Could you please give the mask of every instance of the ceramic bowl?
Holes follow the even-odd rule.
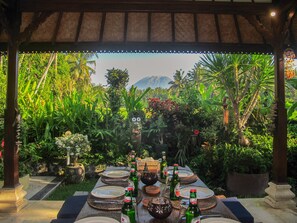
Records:
[[[170,200],[164,197],[155,197],[157,198],[152,198],[149,203],[147,208],[150,215],[157,219],[164,219],[168,217],[171,214],[172,210],[172,205]]]
[[[149,186],[154,184],[158,181],[158,177],[156,173],[150,172],[146,172],[145,174],[144,172],[141,176],[141,180],[145,185]]]

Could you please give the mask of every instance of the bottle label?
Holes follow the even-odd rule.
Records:
[[[180,183],[177,183],[175,187],[174,192],[176,197],[180,197]]]
[[[190,203],[194,205],[197,205],[197,199],[195,198],[190,198]]]
[[[128,216],[122,213],[121,214],[121,223],[130,223],[130,220]]]
[[[127,203],[131,202],[131,197],[129,196],[125,196],[124,198],[124,202]]]
[[[164,176],[166,176],[167,168],[167,166],[164,166],[162,170],[163,177]]]
[[[191,223],[201,223],[200,218],[200,216],[196,217],[191,220]]]

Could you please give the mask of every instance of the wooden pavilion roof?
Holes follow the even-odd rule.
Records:
[[[134,52],[142,51],[159,52],[246,52],[272,53],[272,48],[267,40],[256,27],[270,27],[270,13],[274,6],[271,0],[219,0],[215,1],[207,0],[201,1],[179,0],[59,0],[20,0],[21,23],[22,41],[20,50],[26,52],[69,51]],[[290,44],[296,46],[297,34],[297,16],[295,15],[289,25]],[[0,50],[6,50],[8,35],[2,30],[0,37]]]

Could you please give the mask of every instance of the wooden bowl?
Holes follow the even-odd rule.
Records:
[[[154,184],[158,181],[158,177],[156,173],[150,172],[143,172],[141,176],[141,180],[145,185],[149,186]]]
[[[152,185],[153,186],[146,186],[145,188],[145,192],[150,195],[156,195],[160,193],[160,187]]]
[[[168,217],[171,214],[172,210],[172,205],[170,200],[164,197],[157,197],[151,199],[148,205],[148,212],[155,218],[160,219],[164,219]]]

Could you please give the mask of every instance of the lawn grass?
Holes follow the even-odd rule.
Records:
[[[98,179],[87,179],[89,180],[84,180],[83,182],[76,184],[67,184],[63,183],[45,200],[64,200],[71,196],[76,192],[74,191],[86,191],[90,192],[94,187]]]

